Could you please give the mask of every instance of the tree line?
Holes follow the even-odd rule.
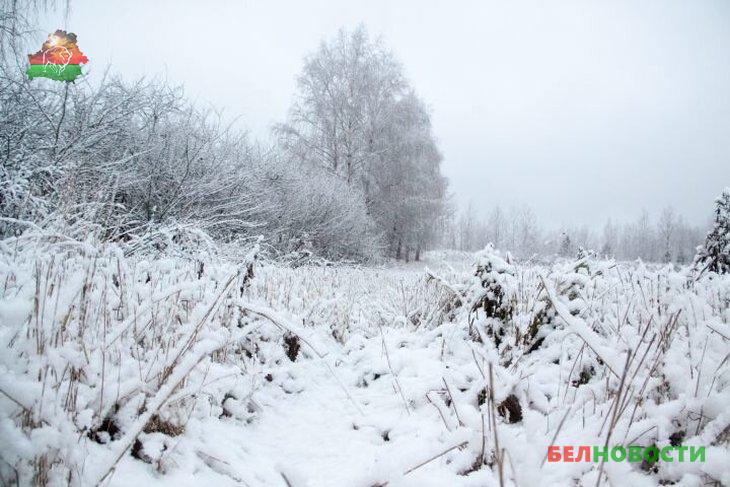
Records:
[[[544,228],[530,206],[503,208],[497,205],[485,215],[480,215],[470,203],[442,227],[441,246],[468,251],[480,249],[490,242],[496,247],[507,250],[524,259],[549,256],[574,257],[579,248],[592,251],[601,257],[623,260],[641,259],[652,262],[673,262],[679,264],[691,263],[698,247],[704,240],[706,228],[689,223],[671,207],[664,208],[654,220],[646,209],[633,221],[621,223],[608,219],[603,226],[591,227],[586,225],[560,228]]]
[[[75,84],[25,78],[25,53],[38,34],[31,29],[35,11],[10,0],[2,1],[0,93],[0,236],[16,235],[30,224],[57,225],[65,231],[92,232],[103,241],[153,241],[159,232],[183,241],[186,232],[204,232],[220,242],[264,236],[270,248],[281,256],[293,253],[336,259],[370,260],[381,257],[414,258],[435,239],[435,217],[442,212],[447,183],[440,170],[442,157],[432,134],[429,110],[406,79],[397,60],[379,41],[371,40],[363,27],[339,33],[306,58],[288,118],[276,127],[271,141],[257,141],[223,122],[219,113],[190,103],[182,88],[149,78],[131,81],[107,73],[98,84],[78,79]]]
[[[572,255],[581,247],[606,257],[684,263],[691,260],[705,233],[668,207],[654,222],[645,211],[633,222],[619,224],[608,220],[601,230],[584,227],[543,229],[531,207],[495,207],[484,217],[471,205],[457,211],[449,199],[447,179],[441,173],[442,156],[432,132],[430,111],[404,75],[400,63],[380,41],[371,39],[363,26],[350,31],[341,30],[305,58],[293,102],[285,120],[275,126],[270,141],[257,141],[226,123],[216,111],[190,103],[181,87],[150,79],[126,80],[108,73],[98,82],[63,83],[25,77],[26,55],[42,36],[32,25],[39,12],[53,6],[44,0],[0,0],[0,237],[17,235],[30,225],[111,241],[135,242],[133,248],[194,241],[201,234],[224,243],[264,236],[269,249],[278,256],[317,256],[332,260],[419,259],[423,250],[436,247],[469,250],[481,249],[489,242],[520,257]]]

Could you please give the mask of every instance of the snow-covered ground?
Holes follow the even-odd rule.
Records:
[[[0,247],[0,474],[5,484],[140,485],[360,486],[391,485],[596,485],[600,472],[603,485],[683,485],[730,484],[730,310],[730,278],[709,273],[697,279],[688,269],[598,261],[590,257],[547,265],[518,265],[490,248],[476,255],[447,252],[427,254],[424,262],[375,267],[331,266],[289,268],[260,260],[254,248],[238,257],[126,257],[120,248],[68,241],[26,242],[21,239]],[[544,462],[549,445],[667,445],[671,442],[706,447],[705,462]]]

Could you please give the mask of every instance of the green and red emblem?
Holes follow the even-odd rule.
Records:
[[[28,55],[30,65],[26,72],[30,79],[42,77],[60,81],[73,82],[81,73],[81,65],[87,63],[88,59],[78,48],[76,34],[57,29],[54,33],[50,34],[38,52]]]

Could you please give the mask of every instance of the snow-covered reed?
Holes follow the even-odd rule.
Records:
[[[428,270],[421,263],[394,267],[320,266],[285,267],[260,261],[255,245],[234,259],[205,254],[125,255],[124,247],[47,237],[39,239],[9,239],[0,244],[0,476],[5,484],[78,485],[146,483],[284,485],[569,485],[730,482],[728,447],[729,434],[730,278],[709,273],[698,278],[685,269],[599,261],[587,256],[550,265],[517,265],[490,248],[475,256],[475,266],[443,261],[448,255],[429,254]],[[548,445],[667,445],[678,443],[706,447],[706,461],[689,463],[545,463]]]

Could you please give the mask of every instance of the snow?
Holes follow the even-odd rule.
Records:
[[[253,250],[242,261],[209,256],[203,275],[197,275],[199,256],[159,258],[124,257],[113,247],[57,247],[54,253],[7,246],[0,253],[0,450],[2,479],[19,477],[22,484],[122,485],[387,486],[500,486],[498,464],[502,463],[504,485],[596,485],[599,463],[545,463],[548,445],[603,445],[610,430],[610,444],[668,445],[672,434],[684,431],[683,444],[706,446],[706,462],[658,463],[655,471],[645,471],[639,463],[605,463],[603,483],[626,485],[730,483],[729,328],[730,277],[707,273],[694,280],[690,269],[599,261],[592,257],[543,265],[521,264],[489,247],[475,256],[429,253],[426,262],[376,267],[340,266],[292,268],[258,260]],[[615,422],[610,421],[618,392],[622,406]],[[505,410],[508,401],[516,401],[520,411]],[[253,265],[253,279],[246,278],[247,265]]]

